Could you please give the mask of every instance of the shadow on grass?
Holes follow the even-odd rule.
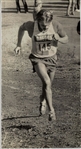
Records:
[[[80,19],[80,17],[72,16],[68,16],[66,15],[62,16],[64,15],[60,16],[56,16],[59,17],[71,19]]]
[[[10,120],[22,118],[29,118],[40,117],[40,115],[27,115],[29,116],[24,116],[16,117],[6,118],[2,119],[2,121],[6,120]]]
[[[2,11],[0,12],[5,13],[26,13],[24,9],[22,7],[21,12],[18,12],[16,8],[2,8]]]
[[[20,130],[24,129],[27,130],[34,128],[35,128],[35,126],[27,125],[18,125],[20,126],[12,125],[14,126],[6,127],[8,129],[12,128],[16,128]]]

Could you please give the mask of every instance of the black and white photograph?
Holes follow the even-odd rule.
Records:
[[[81,123],[80,98],[80,35],[81,37],[80,28],[80,0],[1,0],[1,65],[1,148],[11,148],[16,149],[23,148],[81,148],[81,128],[80,121]]]

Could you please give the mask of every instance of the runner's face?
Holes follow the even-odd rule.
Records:
[[[48,23],[44,21],[40,21],[39,24],[40,28],[43,30],[47,30],[49,28],[50,22],[48,22]]]

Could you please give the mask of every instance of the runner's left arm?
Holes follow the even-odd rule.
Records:
[[[59,42],[64,44],[68,42],[68,37],[62,26],[59,22],[56,22],[55,25],[53,24],[54,25],[56,29],[56,33],[54,35],[55,40],[57,40]]]

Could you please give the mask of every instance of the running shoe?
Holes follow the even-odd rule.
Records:
[[[56,120],[56,116],[54,111],[55,110],[49,112],[49,121],[51,121]]]

